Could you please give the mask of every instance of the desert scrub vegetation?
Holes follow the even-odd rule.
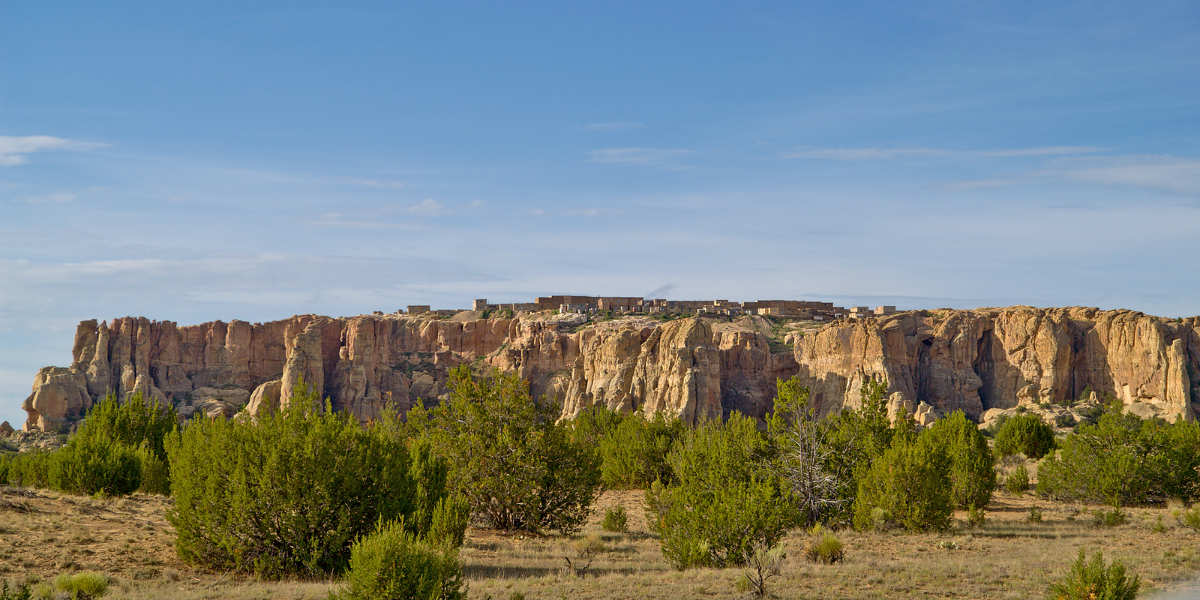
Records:
[[[879,528],[881,520],[901,526],[910,531],[942,530],[948,528],[953,508],[949,473],[951,462],[944,448],[937,445],[933,436],[905,432],[895,436],[890,447],[874,461],[860,482],[854,505],[854,526],[858,529]]]
[[[352,548],[343,590],[330,596],[335,600],[460,600],[465,598],[465,587],[457,547],[449,542],[423,539],[405,527],[402,519],[378,524],[374,531],[358,540]]]
[[[385,414],[382,424],[364,429],[350,414],[321,410],[318,394],[299,384],[287,409],[246,422],[218,419],[195,420],[166,439],[174,504],[167,517],[176,530],[176,549],[184,560],[209,567],[251,573],[268,579],[290,575],[317,576],[340,573],[347,567],[353,543],[380,521],[402,520],[412,534],[425,535],[435,515],[446,512],[446,464],[424,444],[407,444]]]
[[[651,418],[635,413],[618,413],[600,405],[594,405],[584,410],[568,424],[572,437],[586,447],[594,448],[600,459],[601,482],[606,489],[644,489],[656,480],[668,480],[672,475],[666,460],[667,454],[686,428],[679,419],[667,417],[660,413]]]
[[[1041,495],[1059,500],[1081,500],[1119,505],[1158,503],[1174,498],[1188,504],[1200,498],[1200,422],[1179,420],[1169,424],[1157,419],[1142,419],[1135,415],[1123,412],[1119,403],[1111,403],[1094,425],[1083,425],[1062,440],[1056,453],[1047,456],[1039,465],[1037,490]]]
[[[493,372],[477,377],[464,365],[452,370],[449,377],[449,397],[433,409],[417,407],[408,413],[407,428],[415,438],[426,441],[453,466],[449,473],[449,486],[468,500],[474,515],[496,529],[574,533],[583,523],[600,488],[600,461],[594,450],[572,434],[566,425],[556,424],[557,407],[532,399],[528,384],[514,374]]]
[[[1053,449],[1055,441],[1054,430],[1038,416],[1033,414],[1019,414],[1003,420],[996,429],[995,438],[995,447],[997,454],[1003,457],[1020,453],[1032,459],[1039,459]]]
[[[1051,600],[1133,600],[1137,595],[1140,588],[1140,580],[1138,576],[1128,576],[1125,567],[1120,561],[1114,561],[1110,564],[1105,563],[1102,552],[1098,551],[1091,560],[1087,560],[1085,551],[1081,549],[1077,558],[1067,573],[1058,581],[1050,585],[1047,597]]]
[[[1028,469],[1023,462],[1010,471],[1004,478],[1004,486],[1005,490],[1012,494],[1019,494],[1023,493],[1029,489],[1030,483]]]
[[[69,437],[65,446],[53,451],[25,452],[0,458],[0,481],[19,486],[47,488],[75,494],[125,495],[137,491],[162,494],[169,494],[169,475],[163,445],[164,437],[177,428],[177,419],[173,408],[160,405],[157,401],[145,399],[141,391],[136,391],[121,403],[114,394],[109,394],[91,409],[75,434]]]
[[[674,475],[671,484],[656,481],[646,493],[651,528],[660,537],[664,556],[677,568],[734,566],[743,564],[756,545],[774,546],[797,521],[797,511],[785,481],[769,467],[772,454],[769,439],[751,418],[735,413],[723,424],[718,421],[708,422],[687,433],[669,455],[668,460]]]
[[[602,522],[602,528],[606,531],[618,533],[623,533],[628,531],[628,516],[624,505],[619,505],[606,511]]]
[[[949,457],[950,499],[956,508],[985,507],[989,501],[996,484],[995,461],[987,443],[976,424],[968,420],[963,411],[959,410],[946,417],[937,421],[920,435],[929,437],[932,445],[942,448]]]

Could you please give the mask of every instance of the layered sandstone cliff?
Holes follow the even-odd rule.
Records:
[[[464,362],[514,371],[530,382],[534,394],[558,400],[566,417],[596,403],[620,410],[672,414],[692,423],[737,411],[760,417],[769,409],[776,379],[799,375],[812,391],[815,404],[826,413],[856,403],[863,378],[886,377],[893,402],[930,417],[960,408],[976,419],[989,409],[1013,407],[1020,403],[1068,402],[1086,391],[1115,396],[1142,413],[1191,418],[1200,407],[1200,319],[1172,321],[1129,311],[1015,308],[964,311],[911,312],[859,321],[840,321],[790,337],[785,345],[771,338],[771,329],[759,316],[728,320],[692,318],[664,322],[638,317],[589,324],[579,315],[437,319],[399,315],[370,315],[342,318],[302,315],[271,323],[215,322],[185,327],[139,318],[81,322],[76,333],[72,366],[42,368],[23,407],[28,413],[27,429],[58,430],[78,421],[94,401],[109,391],[122,395],[138,390],[171,401],[184,414],[233,415],[243,410],[255,413],[288,402],[291,390],[300,379],[327,395],[334,407],[368,419],[390,405],[403,413],[417,401],[434,401],[444,393],[448,370]]]

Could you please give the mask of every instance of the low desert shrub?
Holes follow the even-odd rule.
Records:
[[[1200,531],[1200,504],[1192,506],[1190,509],[1184,509],[1176,511],[1176,517],[1179,523],[1195,531]]]
[[[777,577],[781,574],[783,564],[786,559],[786,555],[781,546],[769,546],[759,543],[744,560],[746,568],[742,578],[738,580],[738,586],[741,591],[748,591],[755,598],[773,597],[770,591],[771,580]]]
[[[969,527],[974,528],[982,527],[986,521],[986,510],[973,506],[968,507],[968,514],[967,523]]]
[[[652,530],[660,536],[663,554],[671,564],[680,569],[702,566],[719,567],[743,565],[757,546],[773,547],[798,520],[798,513],[782,478],[770,469],[771,445],[754,420],[735,412],[726,422],[711,421],[687,433],[667,457],[673,473],[673,483],[655,482],[647,492],[647,516]]]
[[[1043,514],[1041,510],[1037,507],[1030,507],[1027,517],[1027,521],[1031,523],[1041,523],[1043,520]]]
[[[1094,526],[1101,527],[1113,527],[1125,524],[1128,519],[1127,515],[1117,507],[1112,509],[1101,509],[1093,511],[1092,516],[1092,522]]]
[[[137,490],[141,483],[141,462],[135,449],[123,443],[100,436],[74,438],[65,446],[53,452],[49,465],[49,488],[75,494],[90,495],[99,493],[112,496],[129,494]]]
[[[949,526],[952,509],[950,471],[950,459],[927,430],[918,436],[897,435],[890,448],[874,461],[865,476],[860,480],[858,492],[854,505],[854,527],[861,530],[879,527],[880,508],[888,520],[910,531],[942,530]]]
[[[1095,554],[1091,560],[1087,560],[1085,552],[1081,549],[1079,555],[1066,574],[1049,586],[1047,597],[1051,600],[1130,600],[1135,599],[1140,588],[1140,579],[1136,576],[1129,577],[1123,564],[1118,561],[1106,564],[1100,551]]]
[[[405,525],[418,537],[437,511],[429,502],[445,495],[437,480],[417,480],[445,469],[427,461],[412,461],[405,442],[388,426],[362,427],[350,414],[320,411],[316,394],[298,385],[287,409],[246,422],[221,419],[195,421],[166,439],[174,503],[167,516],[176,531],[176,549],[183,560],[219,569],[250,572],[269,579],[287,575],[320,576],[345,570],[355,541],[370,532],[376,523],[411,518]]]
[[[830,531],[817,527],[805,547],[805,558],[811,562],[825,564],[833,564],[843,560],[845,555],[843,543]]]
[[[465,533],[470,517],[470,509],[467,501],[462,495],[454,494],[439,499],[435,506],[426,537],[434,543],[448,545],[455,548],[461,547],[465,538]]]
[[[0,600],[30,600],[32,596],[32,586],[29,582],[15,583],[11,584],[7,579],[0,580]]]
[[[72,600],[90,600],[101,597],[107,592],[111,580],[105,575],[93,572],[82,572],[74,574],[63,574],[56,577],[53,584],[55,590],[66,595]]]
[[[628,517],[624,506],[617,506],[606,511],[602,523],[602,528],[607,531],[624,533],[628,530]]]
[[[360,539],[353,545],[345,581],[346,587],[335,597],[343,600],[456,600],[465,598],[465,589],[461,566],[454,548],[425,541],[406,529],[401,521],[393,521],[379,524],[374,531]]]
[[[597,453],[565,425],[556,424],[557,408],[531,398],[528,384],[514,374],[494,372],[478,378],[464,365],[451,371],[449,398],[433,409],[417,407],[407,414],[408,427],[416,437],[427,441],[451,466],[448,485],[467,499],[475,516],[495,528],[510,530],[575,532],[584,524],[600,486],[600,461]]]
[[[1024,464],[1020,464],[1006,475],[1004,481],[1004,487],[1009,493],[1016,494],[1024,493],[1029,487],[1030,483],[1028,470]]]
[[[46,488],[50,487],[49,479],[51,459],[54,453],[46,451],[34,450],[6,456],[8,467],[5,481],[10,485],[21,487],[29,487]]]
[[[1054,430],[1038,416],[1033,414],[1022,414],[1008,418],[1001,423],[996,432],[995,439],[995,448],[997,453],[1002,456],[1007,456],[1020,453],[1030,458],[1039,459],[1050,451],[1054,445]]]

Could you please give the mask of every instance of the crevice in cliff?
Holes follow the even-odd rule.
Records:
[[[979,390],[979,394],[982,410],[986,410],[996,407],[995,389],[996,367],[993,355],[994,329],[987,329],[981,333],[977,343],[976,354],[972,369],[982,382]]]
[[[917,361],[915,378],[916,386],[914,403],[914,407],[921,402],[931,402],[932,391],[931,386],[932,359],[931,352],[933,342],[932,338],[928,338],[921,341],[917,350]]]

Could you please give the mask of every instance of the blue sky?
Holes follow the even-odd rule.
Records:
[[[504,301],[562,292],[706,298],[800,297],[920,307],[1025,304],[1127,307],[1170,316],[1200,314],[1200,3],[1187,1],[1044,3],[440,3],[430,6],[234,3],[5,3],[0,17],[0,420],[24,421],[19,407],[39,366],[68,363],[75,322],[134,314],[186,323],[215,319],[271,320],[297,313],[353,314],[417,303],[462,307],[477,295]]]

